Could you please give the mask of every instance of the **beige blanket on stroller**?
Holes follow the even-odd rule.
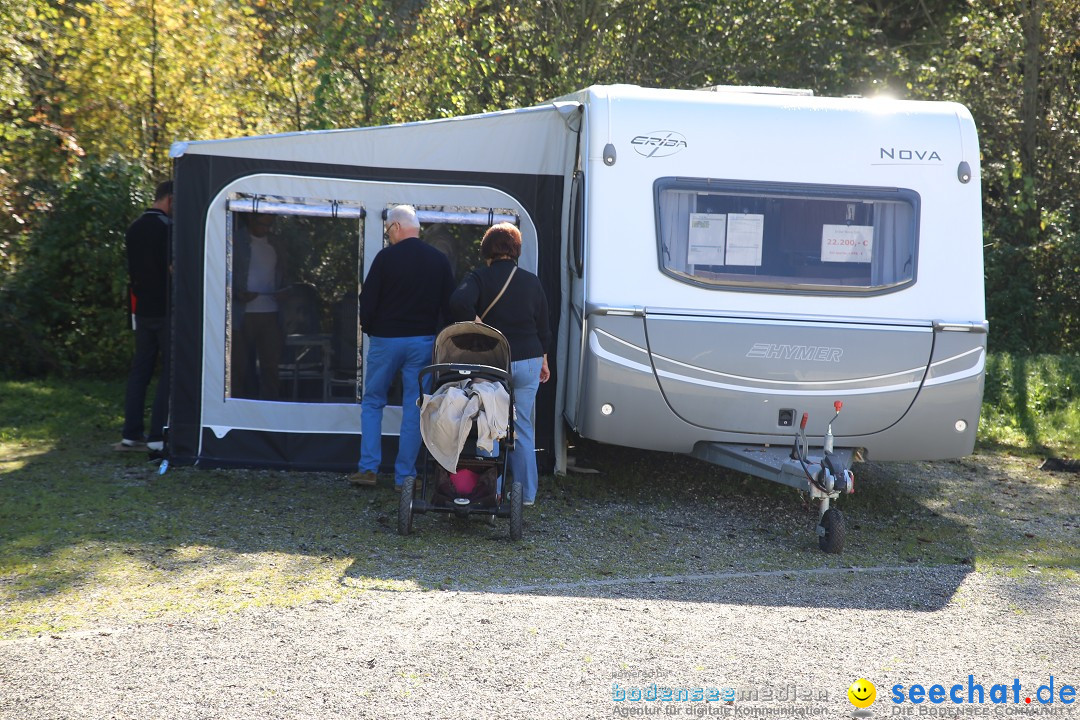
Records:
[[[421,408],[420,428],[423,441],[435,460],[450,473],[456,472],[458,460],[474,422],[477,430],[477,448],[489,453],[493,450],[494,442],[506,436],[510,417],[510,397],[504,386],[500,383],[467,379],[458,382],[445,384],[432,394],[424,394],[418,401]]]

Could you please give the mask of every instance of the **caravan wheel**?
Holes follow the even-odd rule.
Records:
[[[413,504],[413,499],[415,487],[415,478],[410,477],[405,479],[400,490],[398,514],[398,533],[401,535],[408,535],[412,532]]]
[[[834,508],[829,508],[822,516],[819,522],[818,529],[819,548],[826,553],[835,554],[840,554],[843,550],[846,534],[846,522],[842,513]]]

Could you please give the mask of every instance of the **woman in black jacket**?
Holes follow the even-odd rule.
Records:
[[[521,233],[512,223],[499,223],[488,229],[481,243],[481,257],[486,264],[468,273],[450,298],[451,317],[457,321],[479,319],[504,333],[510,345],[512,382],[515,405],[515,446],[508,456],[513,480],[522,482],[524,505],[534,505],[538,485],[538,473],[535,455],[534,407],[538,386],[550,378],[547,355],[551,338],[546,297],[537,276],[516,266],[521,253]]]

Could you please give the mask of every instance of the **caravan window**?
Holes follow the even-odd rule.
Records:
[[[660,264],[665,273],[686,282],[721,289],[870,294],[890,291],[909,285],[915,280],[918,216],[918,194],[909,190],[733,182],[663,178],[655,183]]]
[[[362,264],[363,208],[345,203],[236,195],[228,201],[226,336],[225,388],[227,397],[271,401],[357,403],[361,383],[357,302]]]

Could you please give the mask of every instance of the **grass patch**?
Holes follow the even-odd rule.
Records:
[[[998,353],[988,355],[985,389],[978,436],[979,445],[1070,458],[1080,457],[1080,357],[1052,355],[1027,356]]]
[[[792,489],[734,473],[683,456],[584,443],[575,450],[578,463],[602,473],[542,479],[538,506],[527,513],[525,542],[509,542],[507,521],[462,523],[446,515],[417,516],[413,537],[396,536],[397,495],[388,488],[352,488],[338,474],[173,468],[163,475],[142,454],[112,452],[121,424],[122,382],[0,382],[0,638],[186,615],[230,613],[251,606],[291,607],[378,592],[409,590],[482,590],[610,578],[825,567],[959,563],[1000,572],[1075,578],[1080,564],[1074,540],[1080,514],[1080,497],[1071,473],[1038,473],[1033,447],[1071,447],[1044,432],[1040,414],[1014,420],[1034,441],[1002,451],[1004,421],[986,430],[995,447],[973,458],[945,463],[867,464],[857,468],[858,492],[841,503],[850,527],[844,556],[827,556],[816,550],[815,508]],[[1027,398],[1044,396],[1036,383],[1028,382]],[[1004,389],[990,407],[1007,408]],[[1069,402],[1054,411],[1073,412]]]

